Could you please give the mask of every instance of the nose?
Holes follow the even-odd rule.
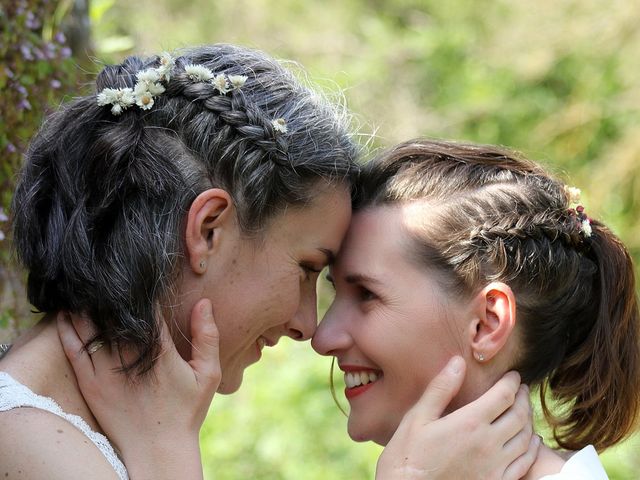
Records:
[[[340,312],[339,306],[334,301],[318,326],[311,342],[312,347],[318,354],[328,356],[336,356],[338,352],[347,349],[352,342],[351,337],[346,327],[346,323],[345,319]]]
[[[315,333],[317,326],[317,305],[315,288],[307,291],[302,294],[299,307],[293,318],[286,324],[287,335],[293,339],[299,341],[305,341],[310,339]]]

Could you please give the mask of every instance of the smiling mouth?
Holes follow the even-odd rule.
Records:
[[[377,381],[380,375],[374,371],[356,371],[352,372],[345,372],[344,377],[345,383],[348,388],[353,388],[371,383]]]
[[[382,371],[369,369],[365,370],[350,369],[344,373],[344,379],[346,387],[345,390],[345,396],[350,399],[363,393],[370,389],[374,384],[382,378]]]

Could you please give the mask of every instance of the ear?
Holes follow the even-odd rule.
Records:
[[[219,244],[222,231],[235,223],[235,209],[231,197],[225,190],[214,188],[205,191],[198,195],[189,208],[185,236],[185,244],[190,266],[195,273],[201,274],[205,273],[209,257],[215,252]]]
[[[489,360],[496,356],[506,344],[512,333],[516,323],[516,306],[515,295],[509,286],[501,282],[492,282],[479,292],[474,300],[476,315],[471,325],[471,346],[474,358],[481,363]]]

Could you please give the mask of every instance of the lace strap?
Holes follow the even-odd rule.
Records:
[[[10,344],[0,344],[0,359],[9,351],[12,345]]]
[[[126,469],[108,440],[105,436],[92,430],[90,426],[79,416],[64,412],[61,408],[52,398],[46,397],[36,394],[28,388],[18,382],[5,372],[0,372],[0,412],[22,407],[31,407],[50,412],[66,420],[77,428],[94,443],[114,469],[121,480],[128,480],[128,475]]]

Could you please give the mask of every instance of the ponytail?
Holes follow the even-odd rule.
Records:
[[[597,267],[592,293],[598,296],[594,323],[584,339],[576,345],[569,345],[565,358],[542,385],[540,393],[543,411],[553,428],[555,439],[560,447],[571,450],[577,450],[591,443],[599,450],[612,446],[630,434],[635,425],[640,407],[640,321],[632,261],[625,247],[615,235],[602,223],[592,220],[593,231],[588,255]],[[567,408],[565,415],[553,415],[547,404],[547,392],[551,398]]]

